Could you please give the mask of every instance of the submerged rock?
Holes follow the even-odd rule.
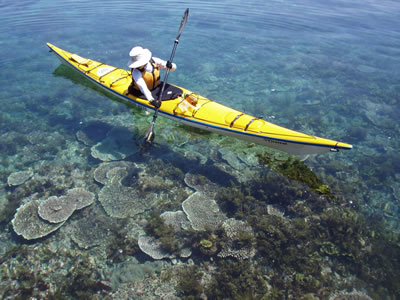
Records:
[[[64,222],[54,224],[46,221],[39,217],[38,209],[40,202],[39,200],[34,200],[23,205],[19,207],[12,221],[11,222],[13,226],[14,231],[19,235],[23,236],[27,240],[37,239],[45,236],[55,231],[62,226]]]
[[[133,140],[134,133],[125,128],[114,128],[109,132],[107,137],[95,145],[91,147],[91,155],[95,158],[104,161],[110,161],[121,160],[125,158],[138,152],[139,148],[134,139]]]
[[[233,168],[237,170],[243,170],[246,166],[238,157],[234,152],[225,148],[222,148],[218,150],[224,160]]]
[[[99,121],[91,121],[76,132],[76,138],[81,142],[87,146],[92,146],[104,139],[106,138],[108,132],[111,130],[112,126],[106,123]]]

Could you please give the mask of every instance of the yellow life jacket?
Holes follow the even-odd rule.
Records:
[[[146,83],[147,86],[150,91],[156,88],[158,85],[160,81],[160,71],[159,67],[155,64],[153,60],[150,61],[153,67],[153,71],[152,72],[148,72],[144,69],[138,71],[141,71],[142,75],[142,77]],[[140,90],[138,86],[134,80],[132,81],[134,89],[139,90]]]

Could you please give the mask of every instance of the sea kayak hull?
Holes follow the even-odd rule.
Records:
[[[167,101],[163,101],[158,113],[162,116],[182,123],[186,125],[221,134],[230,136],[253,143],[257,143],[295,155],[318,154],[352,149],[352,145],[328,139],[316,137],[282,127],[266,121],[230,108],[204,97],[184,88],[178,87],[183,90],[183,96]],[[56,54],[62,63],[73,68],[78,71],[85,77],[100,87],[123,100],[134,104],[151,112],[156,109],[146,100],[139,98],[127,92],[132,80],[129,71],[91,60],[61,49],[51,44],[47,43],[52,52]],[[189,105],[184,95],[190,95],[198,100],[196,105]]]

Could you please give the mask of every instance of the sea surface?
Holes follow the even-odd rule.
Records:
[[[197,1],[133,0],[97,1],[0,0],[0,299],[351,299],[400,299],[400,156],[400,3],[388,0],[301,0]],[[126,69],[131,47],[140,45],[151,50],[154,56],[168,60],[185,8],[190,8],[189,19],[182,33],[174,59],[178,70],[169,74],[168,81],[226,105],[282,126],[310,134],[352,144],[353,150],[303,157],[296,157],[261,146],[187,127],[159,116],[156,123],[154,145],[143,154],[140,145],[153,116],[102,91],[60,62],[48,49],[47,42],[79,55]]]

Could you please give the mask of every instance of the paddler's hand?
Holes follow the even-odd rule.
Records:
[[[168,69],[172,69],[173,66],[171,61],[168,60],[166,66]]]
[[[157,108],[159,108],[161,105],[161,101],[157,99],[158,100],[154,99],[152,100],[150,100],[150,104],[151,104]]]
[[[166,66],[169,70],[170,68],[170,71],[174,71],[177,67],[175,63],[172,63],[172,62],[168,60],[166,64]]]

